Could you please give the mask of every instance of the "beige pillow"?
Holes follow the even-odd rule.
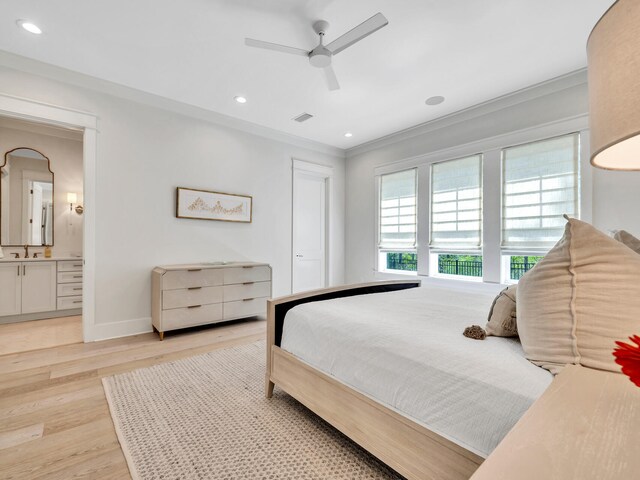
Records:
[[[637,238],[624,230],[616,230],[613,238],[622,243],[633,250],[640,255],[640,239]]]
[[[516,284],[503,289],[494,300],[491,307],[489,314],[488,322],[485,328],[487,335],[506,337],[518,336],[516,321]]]
[[[534,363],[557,374],[565,364],[576,364],[604,370],[619,372],[620,368],[615,364],[612,352],[615,347],[615,341],[623,340],[640,331],[640,255],[586,223],[569,218],[563,237],[537,265],[520,279],[517,291],[518,316],[517,321],[518,332],[526,357]]]

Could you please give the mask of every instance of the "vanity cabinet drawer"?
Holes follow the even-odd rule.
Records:
[[[67,297],[58,297],[57,302],[57,310],[76,309],[82,307],[82,296],[71,296]]]
[[[57,296],[60,297],[77,296],[81,296],[83,287],[81,283],[66,283],[64,284],[58,284],[57,289]]]
[[[239,284],[227,285],[224,286],[224,301],[229,302],[247,299],[266,297],[271,297],[271,282],[267,281],[265,282],[248,282]]]
[[[163,275],[163,290],[182,289],[193,287],[205,287],[223,285],[223,272],[218,269],[199,269],[195,268],[182,270],[168,271]]]
[[[73,272],[82,271],[83,267],[83,262],[82,258],[77,260],[69,261],[58,261],[57,264],[58,272]]]
[[[224,284],[239,284],[247,282],[259,282],[270,281],[271,271],[268,266],[249,266],[245,267],[236,267],[224,269]]]
[[[160,326],[163,331],[210,323],[218,322],[222,320],[223,304],[219,303],[217,304],[203,305],[192,308],[179,308],[163,311],[162,325]]]
[[[224,319],[227,320],[257,315],[264,315],[266,312],[267,298],[255,298],[244,300],[224,303]]]
[[[163,309],[170,309],[197,305],[221,303],[223,300],[223,294],[222,287],[192,287],[188,289],[167,290],[163,291]]]
[[[58,272],[57,277],[57,284],[66,283],[77,283],[82,282],[83,276],[82,271],[76,272]]]

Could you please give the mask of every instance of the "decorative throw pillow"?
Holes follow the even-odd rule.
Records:
[[[510,337],[518,335],[516,320],[516,296],[517,286],[513,285],[502,290],[494,300],[490,309],[488,320],[485,330],[488,335],[504,337]]]
[[[518,315],[517,322],[520,339],[526,356],[530,361],[557,374],[566,364],[577,364],[598,369],[619,372],[620,368],[615,364],[612,353],[616,341],[623,340],[640,331],[640,255],[586,223],[575,219],[568,219],[563,237],[537,265],[520,279],[517,293]]]
[[[617,230],[614,234],[614,239],[624,244],[628,247],[635,251],[636,253],[640,254],[640,239],[637,238],[624,230]]]

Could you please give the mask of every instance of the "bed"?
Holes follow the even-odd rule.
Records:
[[[371,283],[303,293],[270,301],[268,313],[267,396],[271,396],[274,383],[407,478],[467,479],[552,381],[551,373],[528,363],[517,340],[491,337],[481,343],[461,336],[462,329],[471,324],[484,324],[494,293],[470,293],[437,287],[419,288],[418,280]]]

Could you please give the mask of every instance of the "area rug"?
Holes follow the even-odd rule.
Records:
[[[398,475],[285,393],[276,388],[272,399],[264,398],[265,349],[263,341],[212,352],[103,379],[103,384],[118,437],[134,480],[163,479],[350,479],[402,479]]]

